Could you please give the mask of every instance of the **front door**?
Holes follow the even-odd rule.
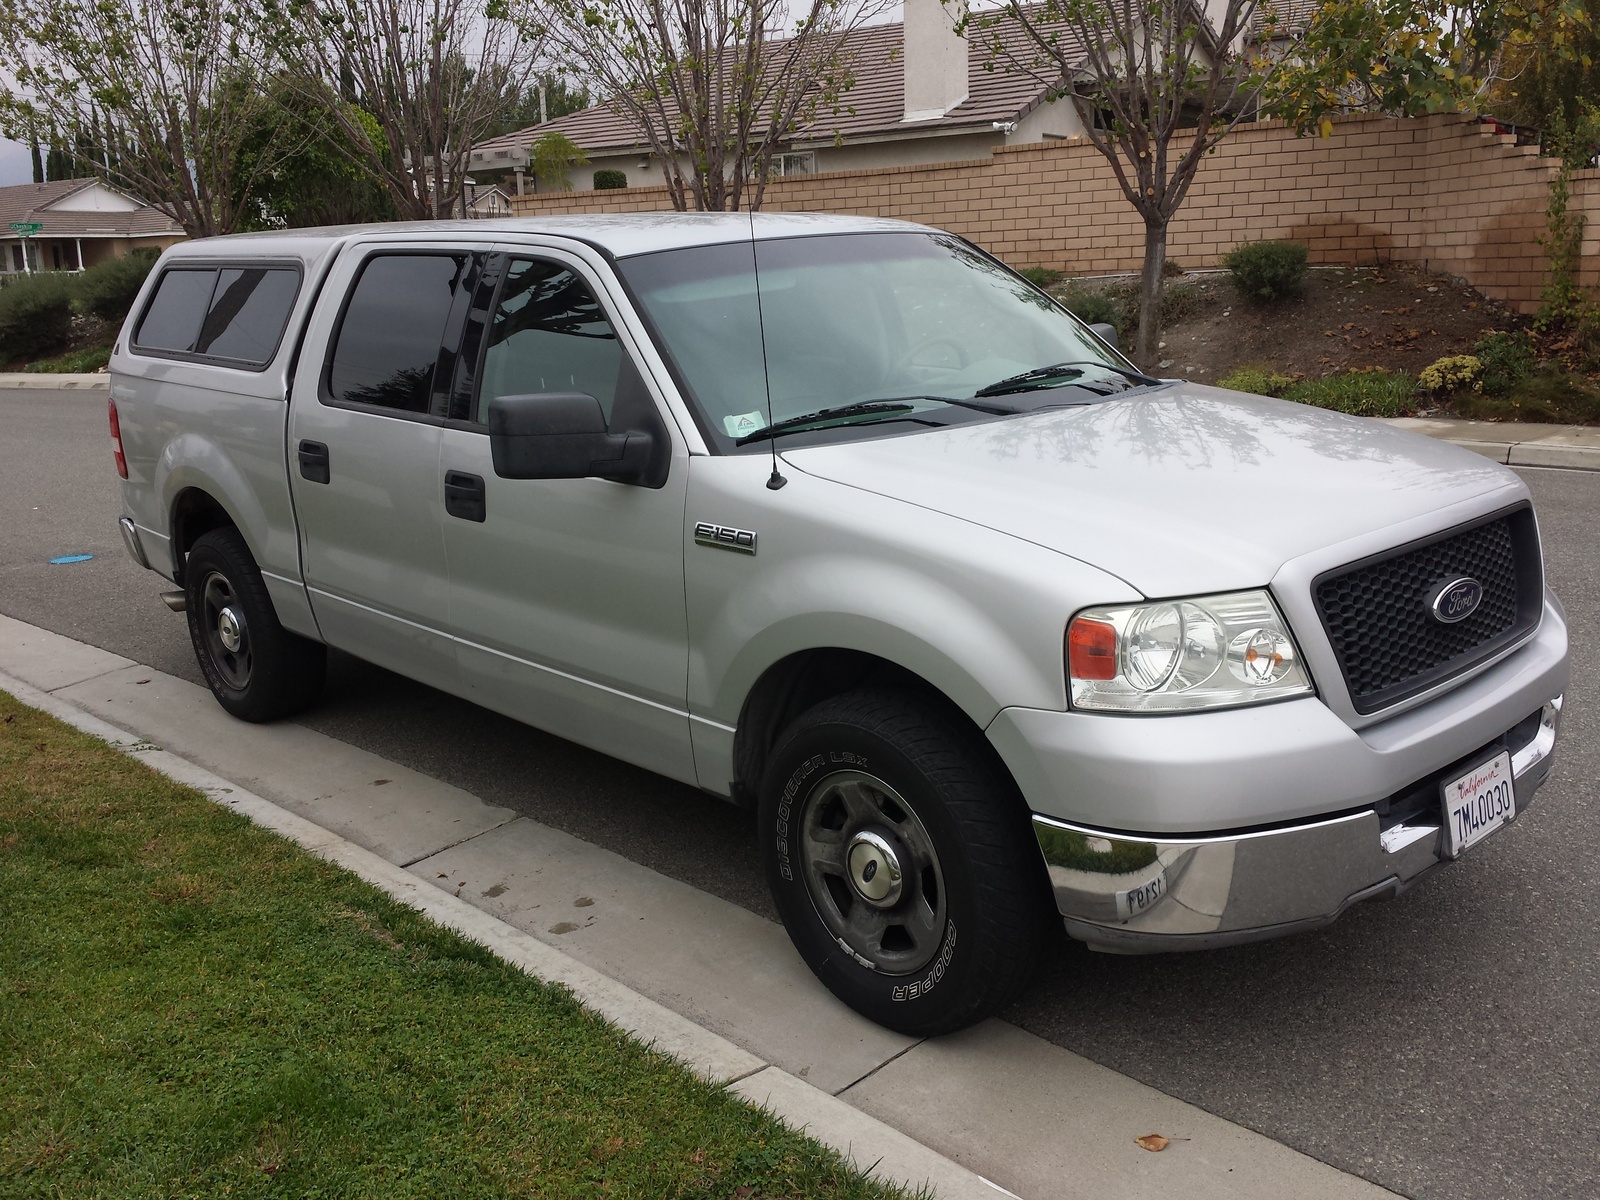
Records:
[[[443,407],[455,356],[440,349],[459,336],[480,259],[469,248],[420,250],[381,245],[346,255],[329,280],[306,344],[329,346],[324,362],[301,364],[291,405],[288,459],[308,593],[320,630],[329,644],[423,682],[453,691],[460,687],[454,648],[447,634],[449,583],[442,530],[443,506],[438,480]]]
[[[695,781],[686,707],[687,649],[683,562],[687,451],[675,438],[667,482],[660,489],[592,479],[514,480],[495,476],[484,418],[487,402],[495,396],[577,391],[599,398],[609,421],[615,404],[658,404],[579,262],[558,253],[510,251],[491,262],[497,285],[482,307],[481,339],[458,415],[441,433],[441,484],[450,491],[443,526],[451,583],[450,626],[456,638],[465,694],[477,702],[603,752],[687,782]]]

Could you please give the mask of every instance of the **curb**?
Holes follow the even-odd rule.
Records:
[[[1504,465],[1600,471],[1600,427],[1487,422],[1424,417],[1381,419],[1385,424],[1463,447]]]
[[[108,373],[29,373],[9,372],[0,374],[0,389],[57,390],[73,389],[78,390],[109,390],[110,378]]]
[[[445,892],[430,887],[400,866],[235,784],[1,671],[0,688],[18,700],[108,744],[179,784],[196,789],[215,802],[292,841],[310,853],[347,870],[440,925],[470,939],[536,979],[568,988],[581,1003],[650,1047],[671,1055],[691,1070],[840,1153],[866,1173],[914,1191],[922,1187],[941,1197],[990,1199],[1015,1195],[836,1097],[787,1072],[509,924]]]

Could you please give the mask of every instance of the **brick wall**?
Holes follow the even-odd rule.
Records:
[[[1168,254],[1187,268],[1213,267],[1240,240],[1289,237],[1309,243],[1312,262],[1350,264],[1405,259],[1457,277],[1527,312],[1536,307],[1545,272],[1541,236],[1553,162],[1466,117],[1435,116],[1415,120],[1352,116],[1336,121],[1332,136],[1299,138],[1281,122],[1263,122],[1236,129],[1205,161],[1169,233]],[[975,161],[785,178],[768,185],[764,208],[889,216],[959,232],[1016,266],[1041,265],[1080,275],[1138,270],[1142,255],[1143,224],[1122,196],[1108,163],[1083,140],[1003,149]],[[519,214],[648,211],[671,207],[664,187],[525,196],[514,201]],[[1588,170],[1574,177],[1573,207],[1590,215],[1584,249],[1584,282],[1600,283],[1600,170]]]

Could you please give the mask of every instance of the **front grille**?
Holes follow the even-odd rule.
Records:
[[[1366,714],[1415,695],[1487,659],[1536,626],[1542,607],[1542,569],[1532,509],[1525,506],[1324,574],[1313,582],[1313,597],[1358,714]],[[1482,598],[1475,612],[1456,624],[1445,624],[1432,615],[1431,602],[1440,585],[1461,577],[1472,577],[1482,585]]]

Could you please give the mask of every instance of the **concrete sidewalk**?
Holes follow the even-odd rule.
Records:
[[[238,807],[322,853],[541,975],[570,983],[586,1003],[811,1133],[894,1179],[933,1183],[942,1197],[998,1195],[989,1179],[1025,1197],[1358,1198],[1390,1197],[1386,1191],[996,1020],[946,1038],[918,1041],[882,1030],[839,1004],[807,971],[781,928],[744,909],[418,773],[292,723],[258,727],[234,721],[200,688],[85,644],[0,616],[0,668],[24,694],[112,740],[134,740],[141,756]],[[1160,1154],[1143,1151],[1132,1139],[1154,1131],[1174,1140]]]

